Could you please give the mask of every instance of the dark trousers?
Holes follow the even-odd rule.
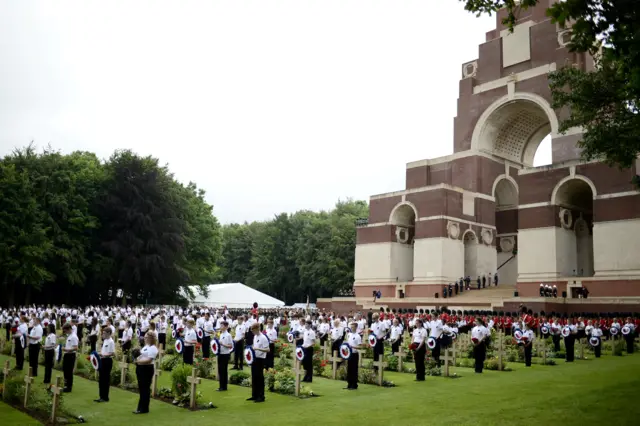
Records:
[[[39,358],[40,345],[39,343],[37,344],[29,344],[28,351],[29,349],[29,365],[32,369],[32,375],[33,377],[37,377],[38,364]]]
[[[338,353],[339,356],[339,349],[343,342],[343,339],[339,339],[337,340],[332,342],[331,349],[331,356],[333,356],[334,351]],[[342,358],[340,358],[339,364],[342,364]]]
[[[266,354],[265,365],[265,369],[275,368],[274,367],[275,347],[275,343],[271,343],[269,344],[270,352]]]
[[[525,365],[528,367],[530,367],[532,362],[532,344],[528,344],[524,346],[524,351]]]
[[[186,344],[183,348],[183,363],[186,364],[193,365],[194,357],[194,353],[195,347],[193,346],[186,346]]]
[[[4,339],[8,342],[9,342],[11,337],[10,328],[11,330],[11,326],[10,324],[6,324],[5,327],[6,338]]]
[[[151,394],[151,386],[154,370],[153,365],[137,365],[136,368],[136,374],[138,383],[139,391],[139,400],[137,410],[138,411],[146,413],[149,412],[149,405]]]
[[[396,342],[392,343],[391,348],[392,354],[399,352],[400,346],[402,342],[402,338],[399,338]]]
[[[384,354],[384,342],[382,339],[378,339],[373,349],[374,361],[374,362],[379,360],[380,356]],[[374,368],[375,372],[376,370],[377,372],[378,368],[376,365]]]
[[[64,389],[70,392],[73,386],[73,371],[76,357],[76,353],[67,353],[63,355],[63,375],[65,384]]]
[[[158,336],[158,342],[160,346],[161,344],[162,349],[165,349],[166,345],[166,333],[159,333]]]
[[[244,359],[244,344],[243,340],[238,340],[240,341],[235,341],[234,352],[234,368],[237,369],[241,370],[243,369]]]
[[[347,363],[347,389],[358,389],[358,379],[359,357],[359,353],[352,353],[350,357],[348,358]]]
[[[77,336],[79,341],[81,341],[83,337],[83,325],[79,324],[78,326],[77,324]]]
[[[101,362],[99,372],[99,398],[108,402],[109,398],[109,393],[110,381],[111,373],[113,365],[113,358],[101,358]]]
[[[218,370],[219,388],[225,390],[227,389],[228,379],[228,366],[230,358],[230,354],[220,354],[217,361],[218,363]]]
[[[482,373],[486,356],[486,347],[483,341],[474,347],[475,370],[476,373]]]
[[[634,333],[629,333],[628,335],[624,336],[627,346],[627,352],[628,354],[632,354],[634,351]]]
[[[436,361],[439,366],[440,364],[440,355],[441,351],[440,344],[440,339],[436,340],[436,345],[432,351],[432,358]]]
[[[596,358],[600,358],[601,354],[601,349],[602,343],[600,342],[601,343],[594,347],[594,353]]]
[[[559,335],[553,335],[552,337],[552,341],[554,345],[554,350],[555,352],[559,352],[561,348],[560,347],[560,343],[561,339]]]
[[[203,358],[208,359],[210,356],[210,351],[211,337],[209,336],[204,336],[202,339],[202,348]]]
[[[44,365],[45,369],[44,382],[46,384],[50,384],[51,380],[52,370],[54,364],[55,350],[51,349],[52,350],[44,350]]]
[[[118,340],[122,338],[124,330],[118,329],[117,333],[118,339]]]
[[[90,348],[90,352],[92,352],[96,351],[97,337],[97,335],[91,335],[89,336]]]
[[[568,362],[573,362],[574,360],[574,349],[575,339],[571,336],[570,336],[564,339],[565,344],[566,358],[567,363]]]
[[[313,372],[313,356],[314,350],[313,345],[309,347],[304,349],[304,358],[302,362],[302,365],[305,371],[305,375],[303,379],[304,382],[312,382]]]
[[[14,338],[14,349],[16,360],[16,370],[23,370],[24,358],[24,348],[23,348],[21,343],[20,338]]]
[[[425,380],[425,362],[426,346],[424,343],[419,349],[415,351],[414,355],[414,359],[416,371],[416,379],[421,381]]]
[[[265,384],[264,375],[264,359],[255,357],[253,363],[251,364],[252,384],[252,398],[255,400],[262,400],[265,398],[264,391]]]

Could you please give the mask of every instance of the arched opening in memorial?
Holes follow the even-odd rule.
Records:
[[[593,218],[593,204],[594,192],[589,182],[575,177],[562,183],[553,191],[552,202],[557,208],[560,226],[557,230],[557,256],[561,266],[560,270],[568,276],[594,276]]]
[[[463,234],[464,256],[464,276],[470,278],[473,284],[476,280],[478,275],[477,267],[478,261],[478,241],[477,237],[473,231],[468,230]]]
[[[478,120],[472,136],[472,148],[489,153],[494,156],[523,167],[532,167],[551,163],[551,135],[557,132],[558,128],[557,118],[546,100],[534,94],[526,93],[516,93],[512,99],[506,97],[497,101],[487,109]]]
[[[548,134],[540,143],[535,153],[533,163],[533,167],[538,167],[550,165],[552,164],[552,144],[551,134]]]
[[[414,272],[414,247],[415,227],[417,212],[412,204],[404,203],[395,207],[390,216],[390,221],[394,233],[392,246],[390,255],[391,259],[391,277],[396,276],[396,282],[407,282],[413,280]]]
[[[517,284],[518,266],[516,254],[517,244],[518,218],[518,189],[512,179],[504,177],[498,180],[495,186],[493,195],[495,199],[495,220],[497,237],[496,252],[496,261],[497,273],[501,283],[511,285]]]

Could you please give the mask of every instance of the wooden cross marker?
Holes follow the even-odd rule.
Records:
[[[25,391],[23,407],[26,408],[27,406],[31,386],[34,382],[34,379],[32,375],[33,371],[32,372],[32,367],[29,367],[27,375],[24,377],[25,387]]]
[[[154,373],[152,379],[152,397],[156,397],[157,396],[158,378],[161,374],[160,364],[158,361],[154,362]]]
[[[456,339],[452,344],[450,348],[453,358],[453,364],[451,364],[455,367],[459,352],[460,352],[460,343],[458,338],[456,338]]]
[[[338,363],[341,359],[338,355],[338,351],[333,351],[333,356],[328,359],[332,362],[332,376],[333,380],[336,380],[337,374],[337,367]]]
[[[122,361],[119,364],[121,371],[121,378],[120,387],[124,387],[126,381],[127,373],[129,366],[126,359],[126,355],[123,355]]]
[[[547,360],[547,356],[546,343],[545,339],[538,339],[537,341],[538,345],[537,349],[538,355],[539,357],[541,352],[542,353],[543,363],[543,365],[547,365],[546,360]]]
[[[395,354],[398,358],[398,372],[403,372],[403,367],[404,357],[406,356],[406,352],[404,352],[404,348],[402,344],[399,346],[399,350]]]
[[[59,375],[56,379],[55,385],[50,387],[50,389],[53,395],[52,406],[51,416],[50,421],[53,425],[56,423],[56,413],[58,408],[60,395],[63,389],[62,384],[62,379]]]
[[[213,379],[217,379],[219,375],[218,374],[218,365],[217,367],[218,362],[217,355],[213,355],[213,353],[210,359],[212,363],[212,366],[210,374]]]
[[[300,392],[301,382],[300,377],[304,375],[305,374],[305,370],[300,368],[300,362],[296,358],[294,362],[294,367],[292,371],[295,377],[295,381],[294,394],[297,398],[300,394]]]
[[[444,362],[444,374],[445,378],[450,376],[450,372],[449,370],[450,366],[454,359],[451,348],[446,348],[444,351],[444,356],[441,356],[441,358]]]
[[[195,410],[196,406],[196,387],[201,383],[201,379],[197,377],[196,369],[194,367],[192,370],[192,376],[187,377],[187,382],[191,384],[190,397],[190,408]]]
[[[7,360],[4,365],[3,372],[3,388],[2,399],[6,401],[7,388],[6,383],[7,380],[10,372],[10,362],[11,361]]]
[[[378,376],[378,385],[382,387],[384,370],[388,365],[388,363],[384,362],[384,354],[380,354],[379,357],[378,361],[374,361],[373,364],[378,370],[377,374]]]

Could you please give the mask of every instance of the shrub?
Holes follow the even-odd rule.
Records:
[[[612,342],[613,348],[613,356],[622,356],[626,349],[626,343],[624,340],[620,339],[619,340],[615,340]]]
[[[202,378],[210,378],[213,370],[213,360],[205,360],[202,358],[195,359],[193,367],[196,368],[197,375]]]
[[[488,370],[496,371],[500,370],[500,360],[497,358],[493,358],[485,360],[484,364],[484,368]],[[502,371],[510,371],[503,359],[502,364]]]
[[[162,362],[161,363],[160,368],[165,371],[171,371],[180,363],[181,359],[182,358],[178,355],[167,355],[162,358]]]
[[[189,383],[187,381],[187,377],[191,376],[193,367],[187,364],[178,365],[173,369],[171,374],[172,384],[171,390],[173,394],[174,399],[173,403],[180,406],[185,406],[189,404],[191,395]],[[196,397],[196,401],[201,398],[201,393],[197,391]]]
[[[425,375],[428,376],[441,376],[442,374],[441,368],[438,363],[434,361],[429,361],[425,366]]]
[[[363,369],[361,368],[359,372],[358,382],[362,384],[378,385],[378,376],[374,370]],[[395,385],[392,381],[383,380],[382,385],[384,387],[395,387]]]
[[[295,395],[295,377],[291,369],[285,369],[277,372],[275,369],[270,369],[265,372],[265,387],[271,391],[274,392],[286,395]],[[301,385],[299,396],[302,397],[306,397],[313,396],[313,391],[308,387]]]
[[[277,340],[275,343],[275,355],[273,356],[283,356],[290,359],[292,358],[292,356],[294,345],[287,342],[288,341]]]
[[[121,371],[118,362],[114,362],[113,368],[112,368],[110,376],[110,386],[120,386],[121,380]],[[126,377],[125,384],[132,384],[136,385],[137,379],[135,373],[135,367],[130,365],[126,373]]]
[[[229,383],[234,385],[238,385],[242,386],[242,382],[246,379],[250,379],[250,374],[246,372],[242,371],[235,371],[229,378]]]
[[[291,366],[291,359],[286,357],[285,355],[281,355],[277,360],[274,360],[274,366],[277,370],[281,370],[285,368],[290,368]]]

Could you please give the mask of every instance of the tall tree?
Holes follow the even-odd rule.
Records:
[[[570,27],[572,35],[570,50],[580,52],[588,52],[597,58],[597,70],[588,72],[565,66],[549,76],[554,102],[554,108],[568,107],[571,113],[561,124],[561,132],[573,127],[583,127],[586,133],[579,144],[586,159],[600,159],[623,168],[632,167],[640,152],[640,9],[636,0],[566,0],[551,4],[546,13],[562,27]],[[478,14],[493,13],[505,7],[509,13],[503,22],[513,27],[521,10],[538,4],[540,0],[459,0],[464,2],[467,10]]]
[[[6,297],[7,302],[11,307],[16,301],[16,292],[20,293],[20,299],[30,303],[31,290],[40,290],[44,284],[53,280],[54,276],[47,268],[47,262],[51,255],[53,244],[47,235],[48,231],[43,213],[39,209],[35,190],[27,169],[20,169],[13,163],[5,159],[0,162],[0,220],[0,276],[3,293]]]
[[[106,165],[107,177],[105,192],[100,203],[102,230],[102,243],[108,257],[112,258],[111,289],[112,294],[119,289],[124,290],[124,295],[135,303],[171,301],[175,296],[175,292],[188,281],[188,272],[184,269],[185,243],[184,234],[186,225],[172,199],[172,179],[166,168],[160,167],[157,160],[151,157],[140,157],[129,151],[115,152]]]

